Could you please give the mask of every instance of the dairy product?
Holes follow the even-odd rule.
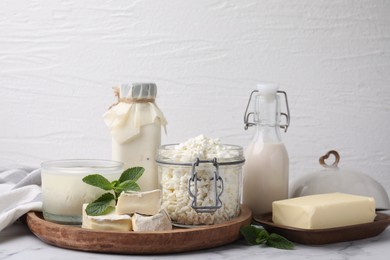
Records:
[[[98,188],[89,185],[82,182],[83,175],[79,174],[74,175],[62,174],[53,174],[42,170],[41,176],[43,185],[42,186],[42,191],[44,195],[44,202],[43,206],[45,211],[54,214],[61,215],[63,214],[72,216],[81,215],[81,208],[84,203],[93,201],[105,192]]]
[[[132,217],[132,226],[134,231],[155,231],[172,230],[172,224],[170,219],[167,213],[163,210],[161,211],[155,215],[151,216],[147,216],[135,213]]]
[[[97,230],[101,230],[124,231],[128,231],[132,230],[132,218],[128,215],[119,215],[114,212],[105,215],[97,216],[90,216],[86,214],[85,210],[88,204],[83,204],[82,223],[82,228],[92,229]]]
[[[272,202],[274,201],[288,198],[288,179],[289,161],[286,149],[283,143],[268,143],[252,142],[247,148],[245,152],[246,161],[244,166],[243,185],[243,203],[247,205],[251,208],[253,215],[257,215],[271,212],[272,208]]]
[[[203,135],[200,135],[180,144],[163,146],[159,151],[158,161],[160,181],[162,189],[162,206],[167,212],[174,223],[187,225],[210,224],[220,223],[235,217],[239,214],[240,204],[240,185],[243,157],[241,148],[233,146],[222,145],[219,139],[215,139],[209,138]],[[192,207],[193,199],[189,194],[189,190],[194,193],[194,182],[189,182],[192,172],[192,166],[183,166],[183,164],[190,165],[195,162],[198,157],[201,160],[210,160],[217,158],[218,162],[234,162],[230,165],[219,165],[219,174],[223,181],[223,193],[222,190],[222,184],[219,180],[216,188],[214,182],[214,177],[215,167],[211,163],[202,164],[196,167],[197,177],[197,194],[196,198],[198,206],[212,206],[216,204],[216,189],[218,194],[222,192],[220,199],[222,203],[221,207],[214,212],[198,212]]]
[[[141,177],[137,180],[137,183],[143,191],[153,190],[158,188],[158,181],[157,166],[155,162],[155,154],[161,142],[161,125],[160,120],[157,119],[154,123],[148,124],[141,127],[138,135],[134,138],[123,143],[120,143],[113,138],[112,141],[112,159],[123,162],[125,170],[132,167],[142,167],[146,170]]]
[[[288,178],[289,170],[289,160],[287,151],[281,139],[280,127],[287,131],[290,121],[290,114],[288,105],[286,92],[280,90],[278,85],[270,83],[260,83],[250,96],[244,117],[245,129],[251,126],[255,126],[255,131],[252,139],[245,151],[245,156],[246,160],[243,172],[243,203],[249,206],[254,216],[266,213],[271,212],[272,202],[276,200],[287,199],[289,182]],[[253,112],[248,112],[248,108],[251,102],[253,96],[255,99]],[[281,97],[284,95],[286,112],[282,112],[281,105]],[[287,124],[281,124],[281,115],[285,118]],[[253,123],[249,121],[251,113],[253,116]]]
[[[330,193],[326,194],[313,195],[277,201],[273,202],[272,207],[272,219],[275,224],[306,229],[320,229],[337,227],[372,222],[376,216],[375,211],[375,202],[373,198],[369,197],[353,195],[341,193]]]
[[[126,170],[128,168],[142,166],[146,170],[137,182],[142,191],[158,189],[159,184],[158,181],[157,167],[155,161],[155,157],[157,150],[161,143],[161,127],[167,124],[165,117],[155,102],[157,91],[157,86],[153,83],[135,83],[131,84],[121,84],[120,88],[116,88],[116,93],[119,101],[115,104],[103,115],[104,121],[109,128],[112,136],[112,159],[123,162]]]
[[[82,219],[82,207],[84,203],[88,203],[93,201],[107,191],[87,184],[82,181],[83,177],[95,173],[99,173],[103,175],[110,181],[117,180],[123,170],[122,163],[110,161],[90,160],[62,160],[60,161],[51,161],[42,163],[41,173],[43,204],[43,214],[45,219],[57,222],[73,224],[80,224]]]
[[[146,215],[153,215],[157,214],[160,210],[161,204],[161,190],[157,189],[157,190],[148,191],[144,192],[122,192],[119,197],[116,208],[116,214],[129,214],[138,213]]]

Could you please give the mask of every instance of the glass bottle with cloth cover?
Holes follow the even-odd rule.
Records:
[[[137,182],[142,191],[154,190],[159,188],[157,168],[155,161],[155,157],[158,149],[161,144],[161,126],[165,127],[167,122],[163,114],[155,102],[157,91],[157,86],[153,83],[134,83],[132,84],[121,84],[119,88],[114,88],[116,94],[118,98],[118,102],[111,106],[107,112],[103,115],[104,121],[109,128],[112,136],[112,159],[124,163],[124,168],[136,167],[140,166],[145,168],[145,172]]]
[[[268,213],[272,211],[272,202],[276,200],[288,199],[289,170],[289,160],[287,151],[284,144],[281,140],[280,131],[280,127],[287,131],[290,121],[290,116],[286,92],[278,90],[278,86],[274,84],[258,84],[256,89],[251,93],[245,113],[244,117],[245,129],[254,125],[255,131],[252,140],[246,148],[245,153],[246,162],[243,171],[243,203],[250,207],[254,215]],[[285,97],[287,113],[281,113],[280,95]],[[254,105],[254,112],[247,112],[253,97],[255,98]],[[281,125],[281,116],[285,117],[286,123]],[[248,121],[253,115],[253,123]]]

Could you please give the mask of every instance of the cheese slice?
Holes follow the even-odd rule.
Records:
[[[92,229],[96,230],[100,230],[123,231],[128,231],[132,230],[132,223],[130,215],[118,215],[113,212],[105,215],[97,216],[90,216],[86,214],[85,209],[88,204],[83,204],[82,223],[82,228]]]
[[[132,218],[132,222],[133,230],[136,231],[155,231],[172,230],[172,223],[168,215],[164,209],[157,214],[152,216],[147,216],[135,213]]]
[[[122,192],[119,197],[116,208],[116,214],[130,214],[137,213],[147,215],[153,215],[157,214],[160,210],[161,204],[161,190],[157,189],[157,190],[148,191],[144,192]]]
[[[375,211],[375,203],[374,198],[341,193],[331,193],[327,194],[323,194],[306,196],[272,202],[272,221],[276,224],[292,227],[307,229],[321,229],[345,226],[372,222],[376,216]]]

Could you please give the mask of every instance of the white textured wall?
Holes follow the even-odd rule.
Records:
[[[292,180],[303,173],[319,170],[318,157],[330,149],[337,149],[342,155],[341,167],[359,170],[377,178],[390,192],[390,137],[390,1],[297,1],[258,1],[254,0],[238,1],[203,0],[191,1],[120,1],[2,0],[0,6],[0,160],[36,166],[43,160],[68,158],[110,158],[110,136],[100,116],[114,100],[111,87],[120,82],[155,81],[159,88],[158,103],[169,121],[167,136],[162,139],[164,143],[180,142],[201,133],[220,138],[225,142],[244,146],[250,141],[251,131],[243,131],[243,114],[249,94],[257,82],[266,81],[278,82],[289,95],[292,117],[290,131],[283,136],[290,155]]]

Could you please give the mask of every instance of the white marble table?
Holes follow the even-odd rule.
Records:
[[[95,260],[122,259],[192,259],[196,258],[201,259],[271,259],[275,260],[280,259],[300,259],[298,260],[308,259],[312,260],[319,259],[344,259],[370,259],[375,260],[390,259],[390,227],[378,236],[358,241],[340,243],[321,246],[307,246],[296,244],[296,249],[292,250],[281,250],[260,246],[247,246],[244,240],[240,240],[232,244],[212,249],[178,254],[153,256],[100,254],[76,251],[54,247],[43,242],[33,235],[25,225],[21,223],[16,223],[0,232],[0,259],[13,260],[18,259],[31,260],[35,259],[44,260],[49,259],[62,260],[91,259]]]

